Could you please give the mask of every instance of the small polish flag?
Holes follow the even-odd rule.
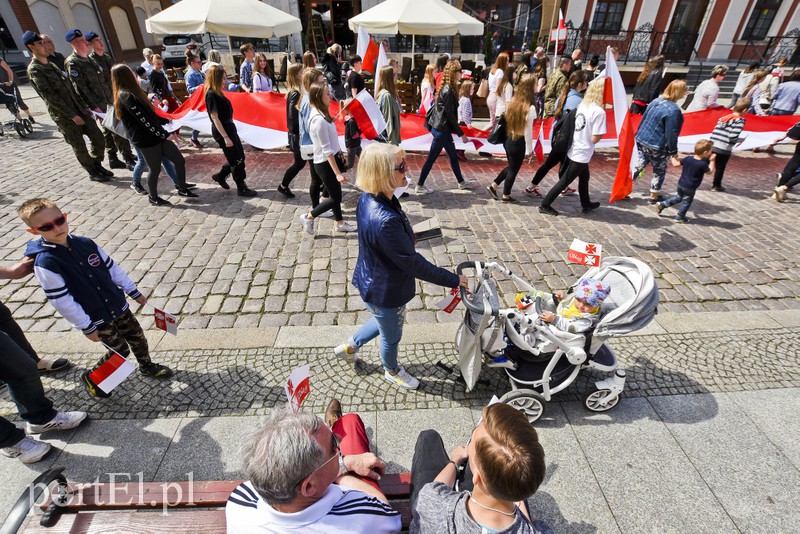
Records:
[[[550,41],[552,42],[565,40],[567,36],[566,28],[562,12],[559,8],[559,14],[558,27],[551,30],[551,34]]]
[[[537,137],[534,141],[534,145],[533,150],[536,156],[539,163],[541,165],[544,159],[543,144],[543,127],[544,121],[539,121],[540,125],[539,132]]]
[[[135,366],[115,351],[111,358],[110,358],[96,369],[89,374],[89,379],[103,391],[108,394],[134,372]]]
[[[154,307],[154,322],[156,327],[173,335],[177,335],[177,317],[164,311]]]
[[[381,112],[372,96],[366,91],[360,91],[350,104],[347,109],[351,113],[363,135],[366,139],[373,140],[377,138],[386,129],[387,125]]]
[[[575,237],[568,251],[567,258],[568,262],[581,264],[594,267],[599,265],[601,258],[602,246],[599,244],[583,242]]]
[[[376,98],[379,91],[379,78],[380,72],[382,68],[388,65],[388,59],[386,55],[385,49],[382,45],[379,48],[378,57],[375,66],[374,76],[375,82],[374,87],[374,91]]]
[[[379,51],[378,46],[375,42],[364,29],[365,28],[359,26],[357,48],[357,54],[362,57],[362,69],[374,75],[375,61],[377,60]]]
[[[444,299],[438,302],[435,306],[439,309],[449,314],[453,312],[461,301],[460,292],[460,288],[452,288],[448,294]]]
[[[297,412],[310,391],[310,365],[306,364],[293,370],[287,379],[285,389],[288,401],[293,411]]]

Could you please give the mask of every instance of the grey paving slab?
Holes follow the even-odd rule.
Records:
[[[233,348],[240,349],[270,347],[274,345],[279,329],[275,327],[260,328],[202,329],[190,329],[184,330],[179,328],[178,335],[164,334],[154,346],[153,350],[165,351],[170,350],[188,350]]]
[[[450,409],[434,409],[415,411],[395,411],[379,412],[377,417],[376,444],[379,455],[390,460],[387,469],[392,472],[397,472],[410,470],[417,437],[422,430],[435,429],[442,435],[445,447],[448,452],[458,445],[466,444],[474,427],[472,412],[467,408],[452,408]]]
[[[610,509],[601,489],[561,406],[557,404],[549,404],[545,411],[546,419],[540,420],[534,425],[537,429],[540,442],[544,448],[547,467],[547,472],[544,482],[529,503],[535,516],[545,521],[557,533],[588,533],[599,532],[608,533],[619,532],[619,528]]]
[[[800,414],[800,391],[796,388],[788,388],[759,391],[729,393],[729,397],[734,400],[738,406],[765,435],[793,464],[796,468],[800,469],[800,424],[798,424],[798,414]]]
[[[562,405],[579,444],[592,470],[621,531],[625,533],[652,532],[735,532],[736,527],[672,434],[646,399],[626,399],[613,410],[604,414],[589,414],[579,403],[566,403]]]
[[[136,481],[137,473],[141,472],[144,481],[152,481],[162,459],[170,445],[181,422],[180,418],[162,418],[151,420],[96,420],[79,427],[58,458],[58,464],[66,467],[65,472],[69,480],[77,482],[90,482],[98,479],[102,482],[108,482],[112,473],[121,473],[116,479],[124,481],[125,475]]]
[[[759,312],[741,311],[743,312],[703,312],[691,314],[659,314],[655,320],[666,332],[675,333],[716,332],[730,330],[743,330],[769,328],[778,328],[782,325],[770,315]]]
[[[800,520],[800,471],[767,436],[742,409],[739,402],[725,393],[706,396],[689,395],[654,398],[649,401],[660,417],[664,419],[670,431],[714,495],[742,532],[787,532],[795,529]]]

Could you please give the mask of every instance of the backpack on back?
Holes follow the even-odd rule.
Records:
[[[551,137],[551,151],[562,153],[566,153],[572,145],[574,134],[576,110],[563,110],[560,118],[554,122]]]

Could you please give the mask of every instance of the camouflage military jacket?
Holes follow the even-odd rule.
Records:
[[[74,53],[67,57],[65,64],[68,77],[81,101],[90,109],[98,108],[105,113],[106,106],[113,103],[111,88],[106,82],[103,75],[103,69],[90,57],[83,58]]]
[[[28,77],[33,87],[46,104],[49,113],[56,122],[70,119],[76,115],[86,118],[84,106],[80,103],[65,73],[52,63],[45,64],[34,58],[27,68]]]
[[[111,77],[110,73],[111,69],[116,63],[113,57],[106,53],[99,55],[93,51],[88,55],[92,59],[102,68],[103,76],[105,80],[108,87],[111,88]]]
[[[544,99],[545,97],[544,113],[545,117],[553,116],[555,112],[555,105],[556,101],[561,94],[564,86],[567,82],[567,76],[559,69],[549,76],[545,89]]]

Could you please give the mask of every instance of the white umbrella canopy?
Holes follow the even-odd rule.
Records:
[[[451,5],[441,0],[387,0],[350,19],[349,24],[351,31],[357,32],[359,27],[363,27],[367,32],[377,34],[400,34],[441,36],[450,36],[459,33],[463,35],[482,35],[484,30],[483,23]]]
[[[145,21],[148,33],[173,34],[199,34],[208,32],[232,36],[260,38],[279,37],[302,31],[301,20],[258,0],[182,0]]]

